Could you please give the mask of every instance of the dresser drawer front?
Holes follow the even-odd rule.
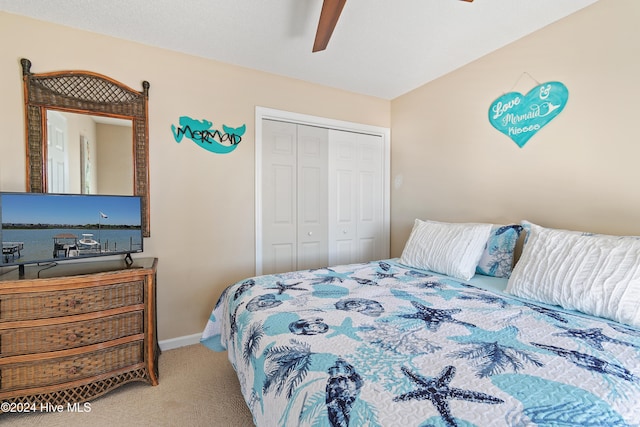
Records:
[[[79,347],[92,344],[114,340],[122,337],[144,333],[143,311],[136,311],[117,315],[85,321],[68,323],[57,325],[38,327],[14,329],[0,331],[0,357],[48,352]]]
[[[143,362],[143,341],[135,341],[129,343],[85,354],[54,359],[13,364],[0,367],[0,391],[4,392],[65,383],[106,373],[138,364]]]
[[[0,296],[0,322],[38,319],[58,317],[92,312],[144,303],[144,280],[130,282],[77,289],[7,295]]]

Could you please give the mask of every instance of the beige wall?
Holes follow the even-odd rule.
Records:
[[[151,238],[145,239],[145,255],[159,257],[158,284],[158,336],[162,340],[201,332],[217,297],[228,284],[254,274],[254,110],[260,106],[382,127],[390,126],[390,101],[350,93],[264,73],[76,30],[0,12],[0,129],[0,191],[25,191],[24,120],[20,58],[30,58],[34,73],[73,69],[94,71],[111,77],[139,91],[143,80],[149,80]],[[207,152],[189,141],[175,143],[170,128],[182,115],[213,121],[217,130],[224,124],[235,127],[246,124],[247,132],[237,149],[232,154],[220,155]]]
[[[96,128],[97,174],[97,192],[103,194],[122,194],[126,195],[133,194],[133,169],[132,146],[133,131],[131,126],[126,126],[98,123]]]
[[[598,232],[640,235],[640,142],[637,131],[640,93],[640,3],[636,0],[601,0],[591,6],[441,78],[392,101],[392,180],[391,218],[392,256],[400,254],[415,218],[449,221],[477,221],[498,222],[528,220],[545,225]],[[524,72],[539,82],[561,81],[569,88],[569,99],[566,108],[522,148],[492,127],[488,120],[489,105],[502,94],[512,90],[525,93],[538,84]]]

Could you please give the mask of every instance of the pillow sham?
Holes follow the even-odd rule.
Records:
[[[424,221],[416,219],[411,233],[400,259],[401,263],[412,267],[429,270],[463,280],[468,280],[474,276],[476,268],[492,229],[492,224],[466,223],[449,223],[433,221]]]
[[[508,282],[506,291],[514,295],[613,320],[640,328],[640,241],[637,237],[623,236],[596,235],[571,231],[546,228],[525,221],[523,224],[530,228],[522,254]]]
[[[476,273],[488,276],[503,278],[507,278],[510,276],[513,266],[515,248],[519,237],[524,228],[521,225],[515,224],[500,226],[493,226],[489,237],[476,269]]]

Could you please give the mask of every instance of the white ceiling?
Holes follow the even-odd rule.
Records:
[[[159,47],[386,99],[392,99],[422,85],[593,3],[598,0],[476,0],[472,3],[455,0],[348,0],[327,49],[316,53],[311,52],[322,0],[6,0],[0,0],[0,10]]]

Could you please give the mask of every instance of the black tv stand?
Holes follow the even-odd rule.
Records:
[[[132,257],[131,258],[131,253],[127,253],[124,258],[124,261],[127,267],[128,268],[129,268],[133,265],[134,261]]]

